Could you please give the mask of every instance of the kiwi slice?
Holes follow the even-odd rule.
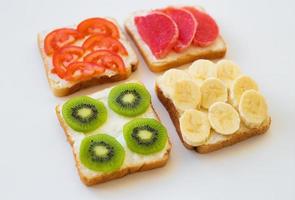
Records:
[[[149,93],[144,86],[138,83],[126,83],[115,87],[110,91],[108,98],[108,103],[110,108],[115,112],[121,115],[131,117],[136,116],[145,112],[148,108],[150,104],[151,98],[150,94]]]
[[[84,138],[81,143],[79,156],[82,163],[88,168],[94,171],[107,172],[111,172],[116,170],[120,168],[124,162],[125,156],[125,151],[122,145],[113,137],[109,135],[105,134],[98,134],[90,136]]]
[[[65,120],[68,125],[73,129],[77,131],[85,133],[88,132],[92,131],[96,129],[104,123],[107,119],[107,110],[102,102],[87,96],[79,96],[81,97],[76,97],[69,100],[63,105],[62,109],[62,113]]]
[[[139,154],[143,154],[146,155],[155,153],[161,151],[165,146],[168,139],[167,132],[166,128],[158,121],[154,119],[148,118],[138,118],[133,120],[132,120],[126,124],[125,124],[123,128],[123,132],[124,138],[128,147],[130,150]]]

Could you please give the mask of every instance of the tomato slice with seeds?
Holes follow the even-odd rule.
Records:
[[[83,21],[78,25],[77,30],[81,33],[85,35],[94,34],[100,34],[106,36],[110,36],[110,37],[118,39],[119,37],[119,32],[117,26],[112,22],[108,20],[101,18],[90,18]]]
[[[61,29],[57,29],[51,32],[45,37],[44,44],[44,49],[46,54],[49,55],[50,55],[61,48],[67,45],[72,44],[79,39],[83,39],[83,35],[81,33],[74,29],[68,28],[63,28]]]
[[[87,55],[84,59],[84,61],[94,63],[111,70],[114,71],[118,72],[118,73],[123,75],[126,74],[126,70],[124,62],[120,56],[113,52],[108,50],[97,50]]]
[[[128,55],[128,53],[125,48],[121,42],[111,37],[106,37],[102,35],[98,34],[96,34],[94,35],[89,37],[83,44],[83,48],[86,50],[90,50],[92,51],[104,49],[102,50],[109,50],[116,53],[123,55]]]
[[[60,78],[64,78],[65,74],[67,70],[68,65],[78,60],[82,57],[84,53],[84,49],[82,47],[74,46],[66,46],[61,49],[53,54],[53,58],[52,59],[54,68],[51,72],[57,74]]]
[[[101,74],[104,73],[105,69],[105,68],[93,63],[83,62],[73,62],[75,63],[71,63],[67,68],[64,79],[68,81],[80,81],[87,80],[91,79],[91,78]]]

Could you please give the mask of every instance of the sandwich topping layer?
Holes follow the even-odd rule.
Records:
[[[201,47],[207,47],[214,43],[214,41],[219,37],[219,29],[213,18],[200,9],[193,7],[168,7],[163,9],[152,10],[146,14],[141,13],[141,14],[134,17],[134,23],[141,38],[147,45],[153,54],[158,59],[165,58],[169,53],[173,51],[178,53],[184,51],[189,48],[190,45]]]
[[[228,137],[238,132],[255,128],[259,128],[269,120],[268,110],[266,101],[259,91],[258,87],[255,81],[248,76],[241,74],[240,69],[236,64],[228,60],[222,60],[215,64],[208,60],[196,60],[189,68],[185,70],[172,69],[167,71],[157,79],[156,85],[161,89],[165,96],[172,101],[178,112],[181,133],[184,141],[191,146],[197,146],[205,144],[213,144],[220,141],[224,141]]]
[[[168,53],[168,55],[163,58],[156,58],[154,54],[152,52],[147,44],[143,41],[141,36],[140,35],[134,22],[134,18],[137,16],[146,15],[150,12],[144,11],[139,11],[141,12],[136,12],[129,16],[130,17],[126,20],[125,25],[130,32],[132,33],[132,37],[134,37],[134,39],[138,44],[142,50],[145,57],[147,57],[151,63],[156,66],[160,66],[167,63],[168,62],[177,62],[180,58],[184,56],[184,55],[193,56],[197,54],[202,54],[209,51],[212,52],[217,52],[225,48],[225,45],[223,40],[220,35],[217,38],[212,44],[206,47],[201,47],[193,45],[189,45],[189,46],[179,53],[173,50]]]
[[[174,21],[167,15],[163,13],[159,12],[154,12],[145,16],[141,16],[135,17],[134,21],[136,25],[137,29],[143,40],[150,48],[153,53],[157,58],[161,58],[166,56],[169,52],[175,45],[179,36],[179,31]]]
[[[92,177],[130,167],[138,166],[162,160],[167,152],[170,148],[167,132],[165,128],[159,121],[150,103],[141,112],[137,112],[136,116],[127,116],[110,107],[113,101],[110,101],[111,94],[117,87],[128,86],[128,91],[132,92],[137,91],[140,96],[141,92],[137,88],[144,89],[144,86],[138,83],[127,83],[101,91],[85,97],[77,97],[80,98],[89,98],[90,100],[79,102],[76,99],[70,111],[75,110],[75,116],[80,116],[73,119],[84,127],[93,126],[95,120],[100,122],[96,124],[94,129],[82,129],[82,131],[77,131],[77,123],[75,127],[68,123],[68,115],[64,115],[68,110],[68,105],[73,99],[70,100],[60,106],[60,112],[70,138],[73,142],[74,155],[79,158],[78,166],[85,176]],[[116,99],[120,98],[129,103],[129,108],[135,109],[136,105],[141,106],[136,99],[137,96],[132,96],[129,92],[124,92],[123,97],[121,92]],[[100,106],[95,109],[91,106],[91,101],[97,101],[107,110],[103,112]],[[133,91],[129,89],[133,86]]]
[[[41,49],[44,53],[43,57],[49,72],[48,76],[54,86],[58,88],[70,87],[79,82],[96,77],[106,76],[111,77],[118,74],[122,76],[126,76],[131,73],[132,66],[138,62],[135,54],[122,32],[114,20],[107,18],[91,18],[83,21],[76,27],[57,29],[50,32],[44,32],[40,34]]]

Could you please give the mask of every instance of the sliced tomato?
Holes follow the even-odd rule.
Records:
[[[85,35],[94,34],[100,34],[105,36],[109,36],[118,39],[119,37],[119,33],[118,29],[116,25],[110,21],[103,18],[90,18],[83,21],[78,25],[77,30],[81,33]]]
[[[65,74],[67,70],[68,65],[76,61],[82,57],[84,53],[84,49],[82,47],[74,46],[66,46],[57,51],[53,54],[53,62],[54,68],[51,72],[57,74],[60,78],[64,78]]]
[[[126,74],[126,70],[125,65],[121,57],[115,53],[111,51],[107,50],[97,50],[87,55],[84,59],[84,61],[94,63],[98,65],[119,73],[120,74]]]
[[[110,37],[106,37],[102,35],[98,34],[97,34],[90,36],[83,44],[83,48],[86,50],[92,50],[90,51],[101,50],[109,50],[116,53],[123,55],[128,55],[128,53],[122,43],[116,39]]]
[[[44,48],[47,55],[50,55],[61,48],[65,46],[73,43],[77,40],[83,38],[83,36],[81,33],[74,29],[68,28],[63,28],[61,29],[57,29],[51,32],[45,37],[44,44]]]
[[[71,63],[67,68],[64,79],[68,81],[79,81],[91,79],[93,77],[101,74],[104,73],[105,69],[105,68],[93,63],[83,62],[73,62],[75,63]]]

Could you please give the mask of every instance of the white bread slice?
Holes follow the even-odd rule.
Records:
[[[214,151],[220,149],[224,147],[229,146],[244,140],[253,136],[265,133],[269,129],[271,122],[271,117],[268,115],[259,127],[253,128],[248,127],[244,124],[242,120],[240,120],[240,126],[237,131],[230,135],[219,134],[211,128],[210,134],[208,138],[203,142],[198,145],[191,145],[190,141],[186,140],[185,142],[180,126],[180,120],[181,116],[184,111],[174,100],[173,94],[172,94],[171,90],[173,86],[167,86],[165,83],[166,78],[162,78],[166,75],[161,75],[157,80],[155,86],[156,93],[160,101],[167,110],[179,136],[184,145],[189,149],[194,149],[200,153],[206,153]],[[187,78],[192,81],[198,81],[194,77],[189,75],[188,69],[184,69],[182,73],[187,74]],[[208,113],[208,110],[203,108],[197,107],[196,109],[206,113]],[[226,102],[232,105],[232,103],[229,96]],[[198,85],[203,83],[196,82]],[[230,83],[233,84],[234,80]]]
[[[180,53],[171,52],[164,58],[158,59],[154,56],[149,48],[145,42],[141,38],[137,30],[137,28],[134,22],[134,17],[144,15],[148,13],[148,11],[138,11],[130,15],[125,22],[125,28],[127,32],[131,37],[140,51],[151,71],[155,72],[159,72],[167,70],[167,69],[177,67],[191,62],[198,59],[215,59],[224,57],[227,49],[226,44],[221,36],[218,36],[214,43],[207,47],[199,47],[191,45],[188,49]]]
[[[186,143],[183,139],[182,134],[180,128],[180,124],[179,119],[181,115],[171,99],[164,94],[160,87],[156,84],[155,90],[158,97],[160,101],[166,109],[172,121],[181,140],[185,147],[189,149],[193,149],[199,153],[207,153],[218,150],[225,147],[230,146],[237,143],[247,139],[251,137],[265,133],[269,129],[271,122],[270,116],[260,127],[251,129],[246,127],[242,122],[240,128],[237,132],[231,135],[227,136],[221,135],[212,131],[210,138],[206,142],[206,143],[199,146],[193,146]]]
[[[38,44],[39,48],[43,61],[48,81],[51,88],[55,96],[65,96],[73,93],[81,89],[96,85],[110,82],[114,82],[126,79],[136,70],[139,62],[137,57],[135,53],[117,22],[111,18],[105,18],[111,21],[118,27],[120,34],[120,41],[124,46],[128,52],[128,56],[123,56],[122,58],[125,64],[127,71],[127,75],[123,76],[113,72],[113,71],[108,70],[103,74],[86,81],[70,82],[64,80],[60,78],[55,74],[51,73],[51,71],[53,68],[52,60],[52,56],[46,55],[44,48],[44,40],[47,34],[53,30],[51,30],[42,32],[38,34]],[[79,47],[86,38],[82,40],[77,41],[74,45],[78,45]],[[70,26],[73,27],[75,26]]]
[[[63,128],[68,141],[71,145],[75,160],[77,169],[80,176],[80,178],[85,185],[90,186],[96,184],[105,182],[114,179],[122,177],[128,174],[152,169],[164,166],[168,160],[171,147],[171,145],[169,138],[164,149],[157,153],[150,155],[141,155],[134,153],[128,149],[125,142],[123,137],[122,132],[123,125],[129,121],[134,118],[129,118],[121,116],[115,113],[108,107],[107,102],[107,97],[109,92],[111,88],[107,89],[103,90],[92,94],[91,97],[101,100],[105,105],[108,111],[109,118],[104,125],[93,132],[86,134],[89,135],[100,133],[106,133],[111,135],[115,137],[121,143],[124,148],[126,152],[125,160],[121,168],[117,171],[110,173],[105,173],[97,172],[90,170],[84,166],[81,162],[79,158],[79,150],[80,144],[85,135],[82,133],[77,132],[70,128],[64,120],[61,111],[63,106],[61,105],[56,106],[56,113],[60,123]],[[144,114],[136,117],[145,117],[154,118],[160,120],[157,114],[154,110],[152,104]]]

